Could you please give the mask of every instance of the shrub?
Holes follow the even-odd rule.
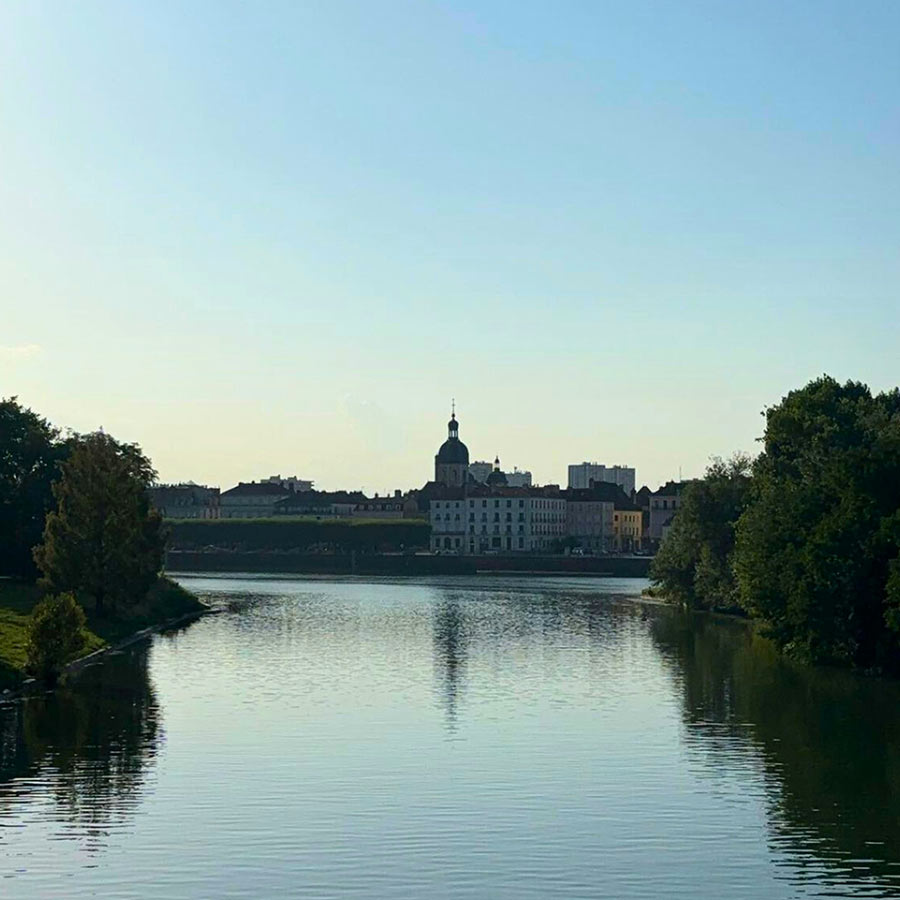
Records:
[[[45,598],[33,608],[28,628],[27,659],[26,669],[34,676],[54,683],[65,664],[74,658],[83,649],[85,642],[85,615],[83,610],[70,592]]]

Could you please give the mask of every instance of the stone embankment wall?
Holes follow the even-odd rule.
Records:
[[[507,572],[537,574],[603,575],[621,577],[646,577],[649,570],[649,557],[576,557],[554,556],[462,556],[379,554],[310,554],[263,551],[234,552],[224,551],[186,551],[172,550],[167,553],[166,567],[169,572],[238,572],[357,575],[473,575],[477,573]]]

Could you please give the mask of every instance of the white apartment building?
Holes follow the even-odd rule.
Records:
[[[496,492],[478,491],[471,495],[461,495],[448,499],[432,500],[430,504],[430,520],[432,529],[431,546],[434,551],[474,554],[488,552],[548,552],[566,535],[566,499],[554,494],[540,494],[522,489],[509,489]]]
[[[608,466],[594,462],[585,462],[577,464],[569,464],[568,469],[568,488],[573,489],[588,489],[591,485],[591,481],[612,483],[620,486],[627,496],[631,496],[635,489],[635,468],[618,465]]]

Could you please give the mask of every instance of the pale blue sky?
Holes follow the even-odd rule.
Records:
[[[824,371],[883,389],[900,381],[900,2],[598,2],[44,3],[6,1],[0,8],[0,395],[14,394],[58,423],[141,442],[166,480],[191,479],[225,485],[279,471],[310,477],[323,487],[405,488],[428,479],[454,395],[471,455],[532,469],[539,481],[564,481],[566,463],[590,459],[636,465],[640,483],[700,473],[710,455],[754,448],[764,406]]]

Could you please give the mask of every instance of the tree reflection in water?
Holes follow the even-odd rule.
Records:
[[[773,847],[801,880],[874,891],[874,896],[897,896],[900,857],[900,684],[842,671],[800,667],[781,657],[745,623],[695,615],[683,615],[663,611],[653,619],[651,632],[682,690],[683,716],[691,749],[701,752],[706,769],[735,764],[735,754],[750,754],[762,763],[770,786],[770,831]]]
[[[103,846],[106,829],[127,820],[140,799],[148,771],[158,751],[162,738],[158,706],[147,673],[147,646],[107,657],[103,663],[86,669],[69,687],[37,696],[0,709],[0,821],[15,813],[17,804],[52,795],[68,836],[85,837],[89,847]]]

